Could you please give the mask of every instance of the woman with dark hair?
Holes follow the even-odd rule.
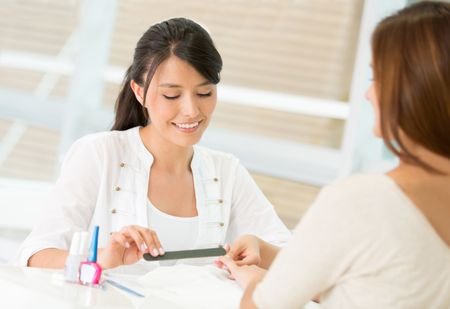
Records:
[[[450,2],[421,2],[406,8],[380,22],[372,37],[374,81],[367,93],[367,98],[373,105],[375,112],[374,135],[383,138],[388,146],[400,159],[398,167],[386,174],[355,175],[324,188],[296,228],[292,238],[282,250],[256,237],[248,235],[239,239],[232,246],[229,255],[220,259],[245,290],[241,308],[302,308],[310,299],[319,298],[323,308],[450,308]],[[259,266],[236,264],[242,257],[257,262]]]
[[[167,251],[214,247],[231,242],[238,236],[247,233],[256,234],[270,243],[281,244],[289,237],[289,232],[277,216],[272,206],[258,188],[245,168],[231,155],[196,146],[209,123],[216,105],[222,60],[209,35],[201,26],[188,19],[174,18],[154,25],[146,31],[137,43],[132,64],[127,71],[122,88],[116,102],[116,116],[112,131],[90,135],[79,140],[72,146],[66,157],[57,183],[51,208],[23,244],[19,254],[19,261],[21,265],[63,268],[73,233],[78,230],[91,230],[94,225],[100,225],[98,262],[104,269],[138,262],[146,251],[154,256],[162,255]]]

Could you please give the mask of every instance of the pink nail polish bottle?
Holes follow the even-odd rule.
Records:
[[[91,244],[89,251],[89,255],[87,261],[80,263],[79,274],[79,282],[82,284],[99,284],[100,278],[101,278],[102,270],[101,265],[97,264],[97,260],[98,238],[99,226],[95,226],[92,237]]]

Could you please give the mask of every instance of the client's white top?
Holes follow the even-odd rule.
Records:
[[[420,211],[395,183],[392,179],[384,175],[355,175],[343,181],[325,188],[297,226],[291,239],[279,254],[264,279],[256,288],[253,298],[259,308],[299,308],[319,294],[322,308],[450,308],[450,249],[437,233]]]
[[[149,201],[147,206],[149,207],[148,214],[149,228],[155,231],[165,251],[189,250],[194,248],[196,240],[198,236],[198,216],[192,217],[178,217],[167,214],[158,209]],[[177,234],[177,238],[173,236]]]

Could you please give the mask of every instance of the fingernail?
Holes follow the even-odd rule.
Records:
[[[146,251],[147,247],[145,243],[141,244],[140,248],[142,252],[143,251]]]
[[[164,256],[165,252],[163,248],[159,248],[159,252],[162,256],[163,254]]]
[[[159,254],[159,252],[155,247],[152,252],[153,254],[153,256],[158,256]]]
[[[130,248],[130,244],[127,242],[126,241],[125,246],[126,248]]]

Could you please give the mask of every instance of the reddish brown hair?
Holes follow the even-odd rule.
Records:
[[[410,152],[401,138],[400,132],[404,133],[409,139],[436,154],[450,159],[450,3],[438,2],[421,2],[401,10],[395,14],[386,18],[379,23],[372,37],[373,65],[376,91],[380,106],[381,131],[384,141],[389,149],[403,161],[418,165],[430,171],[439,172]]]

